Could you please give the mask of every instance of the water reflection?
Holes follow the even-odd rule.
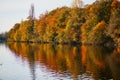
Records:
[[[37,65],[46,67],[47,70],[45,71],[51,72],[55,75],[62,75],[58,77],[61,79],[61,76],[68,79],[77,80],[90,79],[99,80],[97,79],[105,80],[112,79],[116,80],[120,80],[120,48],[113,50],[102,47],[96,46],[98,47],[88,46],[78,46],[60,45],[41,44],[34,44],[16,43],[8,43],[8,45],[11,51],[13,51],[13,55],[14,54],[22,60],[27,62],[31,71],[32,79],[35,80],[36,80],[36,75],[39,73],[35,74],[36,67]],[[40,68],[42,68],[41,66]]]

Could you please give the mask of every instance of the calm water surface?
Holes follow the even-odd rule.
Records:
[[[98,47],[88,46],[78,46],[60,45],[40,44],[35,44],[15,43],[8,43],[7,45],[4,44],[0,44],[0,80],[120,80],[120,48],[113,49],[109,49],[104,47],[96,46]]]

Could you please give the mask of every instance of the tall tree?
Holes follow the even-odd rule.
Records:
[[[34,25],[35,15],[34,8],[34,4],[31,4],[31,7],[29,11],[29,15],[28,18],[31,22],[32,23],[31,27],[30,31],[31,30],[32,33],[34,29]]]
[[[35,20],[35,15],[34,8],[34,4],[31,4],[31,9],[30,7],[28,19],[31,20]]]
[[[31,25],[27,27],[27,35],[28,33],[27,37],[28,35],[28,40],[29,40],[33,39],[34,35],[34,27],[35,15],[34,8],[34,4],[31,4],[31,9],[30,7],[29,14],[28,19],[29,19],[28,23],[31,24]]]

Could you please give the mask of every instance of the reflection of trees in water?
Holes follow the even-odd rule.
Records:
[[[28,63],[31,71],[32,79],[33,80],[35,80],[35,62],[34,51],[34,47],[33,49],[31,45],[30,45],[18,43],[9,43],[9,48],[14,52],[16,56],[20,57],[23,61],[27,60]]]
[[[101,79],[111,79],[113,76],[115,79],[115,80],[119,79],[119,75],[120,71],[119,72],[120,62],[120,53],[119,55],[120,50],[118,49],[114,50],[112,54],[112,50],[106,50],[107,48],[96,46],[97,47],[89,46],[78,46],[60,45],[41,44],[37,44],[13,43],[8,43],[9,47],[15,54],[16,55],[20,57],[23,61],[26,60],[29,64],[31,71],[32,76],[33,74],[33,80],[35,80],[35,65],[41,65],[40,63],[44,64],[47,68],[52,69],[53,71],[64,75],[73,77],[75,79],[83,79],[85,76],[86,78],[91,76],[92,77],[96,80]]]
[[[111,55],[110,54],[108,58],[107,56],[107,60],[110,67],[111,73],[112,71],[113,79],[116,80],[120,80],[120,48],[116,48]]]
[[[111,73],[109,69],[109,65],[108,67],[105,60],[106,56],[108,56],[109,55],[105,48],[104,47],[96,46],[97,47],[91,46],[85,47],[86,49],[86,62],[87,70],[90,71],[95,80],[102,79],[111,79]]]
[[[32,47],[33,46],[28,45],[27,51],[28,57],[28,63],[29,63],[32,76],[33,80],[35,80],[35,63],[34,50]]]

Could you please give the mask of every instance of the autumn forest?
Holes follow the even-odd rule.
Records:
[[[80,0],[74,0],[70,8],[65,6],[60,8],[57,8],[49,12],[43,13],[45,14],[40,14],[39,19],[37,19],[35,18],[34,9],[34,5],[32,4],[30,8],[29,15],[26,20],[21,20],[21,22],[20,23],[16,23],[13,27],[8,33],[8,36],[7,41],[24,42],[46,43],[50,43],[71,44],[80,44],[99,45],[113,45],[120,46],[120,1],[118,0],[97,0],[93,3],[88,5],[84,5],[84,3]]]

